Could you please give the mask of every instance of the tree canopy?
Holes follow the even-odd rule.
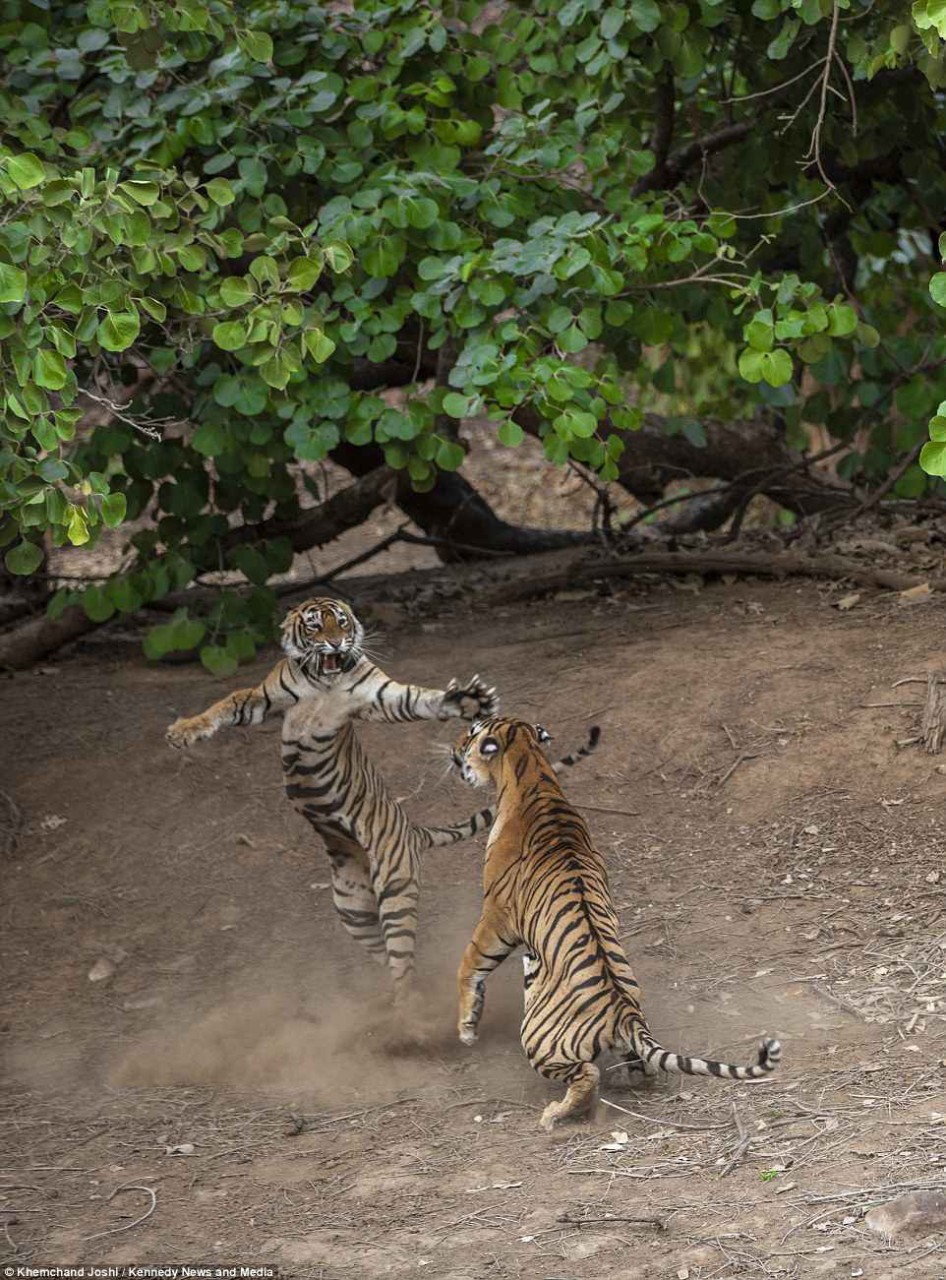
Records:
[[[0,150],[0,534],[9,571],[29,574],[43,564],[43,543],[84,545],[104,527],[141,517],[123,572],[80,595],[90,618],[131,611],[223,566],[241,571],[254,590],[223,594],[205,618],[181,612],[151,639],[151,653],[200,645],[210,669],[228,670],[268,635],[274,599],[264,584],[288,565],[307,498],[299,464],[336,456],[359,472],[382,460],[425,492],[464,463],[458,423],[485,416],[508,448],[535,434],[553,462],[579,461],[606,481],[618,480],[646,414],[657,411],[662,432],[702,448],[708,419],[772,419],[791,447],[805,448],[813,424],[845,446],[841,471],[851,482],[915,499],[946,474],[945,273],[940,270],[946,189],[944,112],[946,3],[845,0],[548,0],[527,4],[201,0],[0,0],[2,146]]]

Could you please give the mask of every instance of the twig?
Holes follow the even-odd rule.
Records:
[[[101,1231],[84,1237],[86,1241],[130,1230],[142,1224],[155,1212],[157,1201],[156,1192],[150,1187],[140,1184],[126,1184],[113,1190],[107,1198],[106,1203],[110,1202],[115,1196],[123,1192],[133,1190],[143,1191],[151,1197],[151,1204],[143,1215],[126,1225]]]
[[[161,419],[136,419],[125,413],[121,406],[101,395],[86,389],[82,389],[77,393],[107,408],[112,416],[149,438],[158,441],[163,438],[159,427],[181,425],[181,420],[171,418]]]
[[[852,135],[856,137],[858,130],[858,124],[857,107],[853,84],[850,75],[843,59],[836,49],[834,55],[835,60],[841,71],[845,81],[851,110],[852,122]]]
[[[905,473],[917,460],[925,442],[921,440],[916,443],[906,455],[898,466],[874,492],[866,498],[859,508],[852,515],[852,519],[862,515],[876,506],[885,495],[895,486]]]
[[[826,115],[827,98],[830,85],[831,70],[835,57],[837,34],[840,15],[840,0],[833,0],[832,13],[827,52],[821,82],[821,91],[818,115],[812,133],[808,152],[809,162],[814,164],[826,186],[831,190],[836,192],[836,187],[825,171],[821,153],[821,138]]]
[[[8,814],[8,820],[0,825],[0,852],[4,856],[10,856],[15,852],[22,823],[22,815],[20,809],[10,795],[5,790],[0,790],[0,801],[6,809]]]
[[[771,95],[791,86],[808,75],[814,70],[823,65],[825,58],[820,58],[807,68],[790,79],[777,85],[772,88],[745,95],[730,97],[722,100],[722,105],[737,102],[743,102]]]
[[[576,807],[589,811],[610,814],[616,814],[624,816],[642,816],[639,811],[630,811],[625,809],[612,807],[597,806],[584,803],[579,803]]]
[[[739,1116],[735,1103],[732,1103],[732,1116],[737,1129],[739,1140],[730,1158],[720,1170],[720,1177],[728,1176],[743,1160],[752,1140],[751,1136],[746,1130]]]
[[[603,1216],[580,1218],[573,1217],[567,1213],[557,1215],[556,1221],[565,1225],[580,1227],[621,1222],[638,1223],[650,1225],[661,1231],[667,1230],[667,1225],[664,1220],[656,1217],[646,1216],[617,1215],[607,1214]]]
[[[748,761],[758,758],[758,753],[753,753],[741,752],[715,785],[720,789],[740,765]]]
[[[338,1116],[325,1118],[315,1117],[310,1121],[305,1116],[291,1115],[291,1126],[287,1131],[286,1136],[297,1136],[304,1132],[311,1132],[320,1130],[342,1122],[362,1117],[366,1115],[404,1105],[417,1102],[419,1098],[409,1097],[392,1101]]]
[[[600,1100],[603,1104],[629,1116],[660,1126],[667,1126],[684,1130],[702,1131],[719,1130],[728,1126],[720,1124],[697,1125],[652,1117],[623,1107],[602,1097]]]
[[[366,562],[387,550],[396,543],[403,540],[402,535],[408,526],[406,521],[392,533],[388,535],[372,547],[342,563],[321,577],[318,581],[330,582],[352,569]]]

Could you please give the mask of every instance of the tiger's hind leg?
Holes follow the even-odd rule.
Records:
[[[387,951],[382,933],[377,900],[372,886],[367,853],[354,841],[333,835],[324,837],[331,864],[333,903],[344,928],[378,963],[387,964]]]
[[[561,1119],[592,1118],[596,1108],[600,1071],[592,1062],[566,1063],[552,1061],[540,1064],[533,1061],[534,1068],[547,1078],[566,1082],[568,1087],[565,1097],[560,1101],[548,1103],[540,1118],[540,1126],[549,1133]]]
[[[419,885],[412,859],[410,864],[398,870],[381,867],[375,871],[372,881],[376,898],[382,939],[388,967],[394,983],[395,1003],[402,1003],[410,998],[413,976]]]

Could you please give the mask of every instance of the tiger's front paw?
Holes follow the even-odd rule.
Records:
[[[461,686],[455,679],[450,681],[444,696],[442,718],[456,716],[470,720],[478,720],[494,715],[500,706],[496,688],[487,686],[479,675],[474,675],[467,683]]]
[[[458,1029],[459,1039],[462,1044],[470,1046],[476,1043],[478,1038],[478,1034],[476,1028],[469,1024],[461,1023]]]
[[[166,731],[166,739],[171,746],[178,749],[186,748],[199,740],[211,736],[214,728],[200,717],[191,718],[181,718],[175,721]]]

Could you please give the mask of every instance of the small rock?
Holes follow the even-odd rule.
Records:
[[[928,1234],[946,1229],[946,1193],[933,1191],[908,1192],[883,1205],[872,1208],[865,1216],[865,1221],[870,1230],[881,1237],[888,1238],[910,1234]]]
[[[191,1156],[195,1150],[194,1144],[189,1142],[178,1144],[165,1147],[165,1154],[170,1155]]]
[[[112,961],[105,957],[100,957],[95,963],[89,971],[87,976],[90,982],[99,982],[108,980],[114,975],[116,966]]]
[[[67,818],[56,814],[49,814],[44,816],[40,823],[40,829],[44,831],[52,831],[56,830],[67,823]]]

